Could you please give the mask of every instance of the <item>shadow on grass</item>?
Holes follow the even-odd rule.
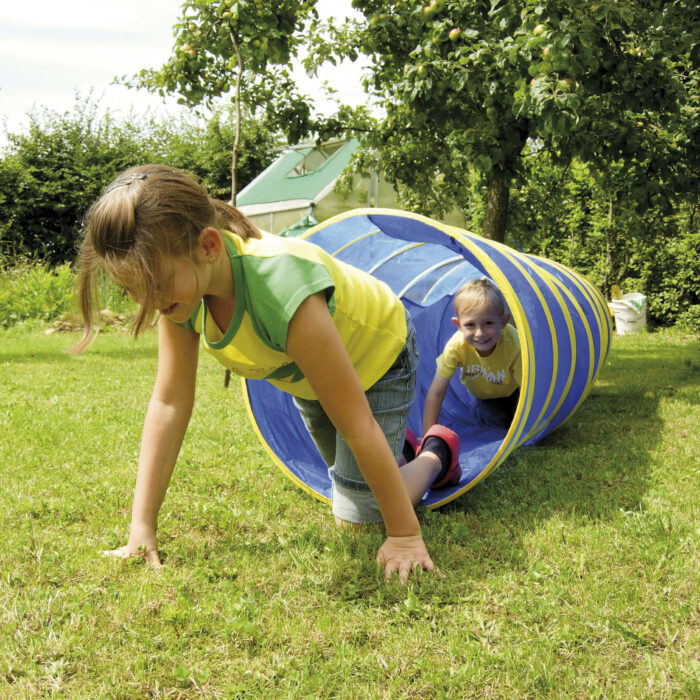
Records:
[[[577,412],[561,427],[538,444],[517,449],[499,469],[472,490],[427,518],[428,537],[433,539],[429,529],[449,528],[455,517],[478,522],[478,528],[462,528],[463,536],[470,540],[470,546],[481,555],[486,552],[503,562],[522,560],[522,533],[532,530],[556,513],[594,520],[610,517],[621,510],[640,509],[651,482],[651,455],[662,439],[663,419],[658,413],[661,398],[675,396],[690,405],[697,405],[699,393],[691,389],[700,379],[700,367],[697,362],[697,343],[683,345],[655,346],[647,353],[614,348],[599,381]],[[440,513],[448,516],[445,526],[440,524]]]
[[[92,360],[92,356],[99,356],[118,359],[120,361],[131,361],[151,358],[156,359],[156,351],[151,348],[142,348],[136,346],[128,349],[121,348],[110,351],[101,350],[97,353],[88,349],[87,355],[77,356],[71,355],[64,351],[35,351],[11,353],[0,353],[0,364],[9,363],[16,365],[30,365],[39,363],[46,364],[60,364],[73,363]]]
[[[18,365],[29,365],[39,363],[55,363],[60,364],[86,362],[104,357],[126,362],[157,357],[157,347],[154,343],[114,336],[104,336],[99,338],[84,354],[77,356],[69,354],[68,349],[78,340],[78,336],[70,339],[63,337],[57,340],[51,339],[42,344],[34,339],[28,344],[21,341],[10,347],[5,343],[3,348],[0,352],[0,363],[12,363]]]

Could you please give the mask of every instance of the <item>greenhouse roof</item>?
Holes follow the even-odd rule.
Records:
[[[336,179],[349,163],[352,155],[360,147],[356,138],[348,141],[331,142],[318,146],[311,144],[292,148],[284,153],[274,162],[244,188],[235,198],[238,207],[287,201],[297,201],[316,202],[332,189]]]

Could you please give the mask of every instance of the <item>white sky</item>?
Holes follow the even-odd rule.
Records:
[[[130,76],[144,68],[158,68],[167,61],[174,42],[172,28],[179,17],[183,0],[14,0],[0,0],[0,147],[5,144],[4,123],[8,132],[20,132],[27,122],[26,114],[31,109],[45,107],[62,113],[73,108],[76,90],[85,98],[92,88],[94,98],[100,98],[101,111],[108,109],[118,115],[132,108],[140,114],[150,107],[157,114],[166,115],[168,109],[175,109],[174,97],[164,104],[160,97],[111,83],[116,76]],[[365,100],[360,83],[361,70],[357,65],[347,64],[338,69],[329,68],[322,78],[330,80],[343,99],[353,104],[363,104]],[[345,14],[340,8],[349,7],[350,0],[319,0],[318,7],[320,14]],[[310,91],[310,83],[301,70],[299,76],[301,89]]]

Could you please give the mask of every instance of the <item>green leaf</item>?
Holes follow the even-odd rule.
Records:
[[[191,674],[189,670],[181,663],[178,663],[173,670],[173,676],[177,681],[182,683],[186,682],[189,678]]]

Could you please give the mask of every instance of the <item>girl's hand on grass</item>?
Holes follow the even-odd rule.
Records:
[[[149,564],[158,569],[162,568],[162,566],[157,549],[149,549],[144,545],[140,545],[134,548],[128,544],[114,550],[107,550],[102,552],[103,556],[118,558],[142,557]]]
[[[157,540],[154,532],[148,528],[139,529],[132,523],[129,541],[126,545],[114,550],[102,551],[103,556],[122,558],[141,557],[148,563],[156,568],[162,568],[161,562],[157,546]],[[137,532],[133,532],[136,528]]]
[[[405,584],[411,571],[418,573],[424,569],[434,571],[434,565],[421,536],[416,536],[393,537],[389,535],[380,549],[377,556],[377,564],[385,569],[386,580],[390,579],[394,572],[398,573],[400,583]]]

